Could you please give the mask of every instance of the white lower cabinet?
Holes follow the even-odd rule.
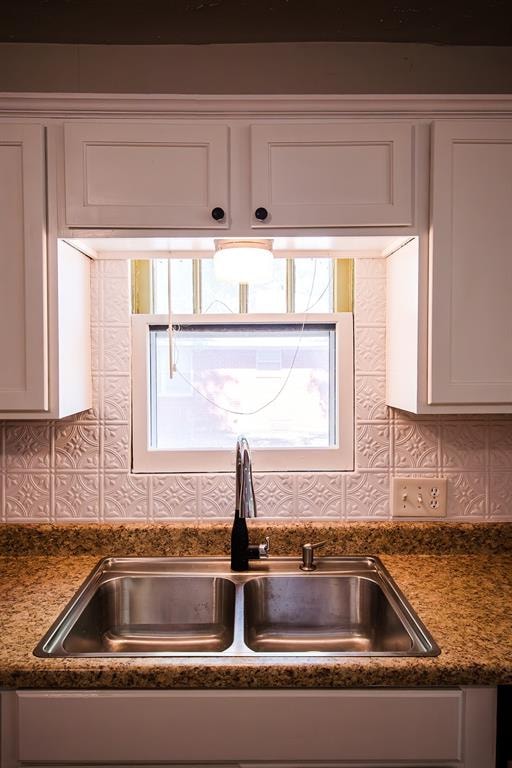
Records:
[[[16,768],[20,766],[154,765],[191,766],[276,766],[365,766],[438,766],[466,768],[490,768],[494,767],[496,690],[492,688],[455,688],[447,689],[414,689],[226,691],[23,691],[2,693],[2,768]]]

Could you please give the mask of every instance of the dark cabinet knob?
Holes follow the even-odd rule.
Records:
[[[220,207],[216,207],[212,209],[211,214],[212,218],[216,221],[219,221],[225,218],[225,214],[224,210]]]
[[[258,207],[255,211],[255,218],[260,221],[264,221],[266,220],[268,216],[268,212],[266,208],[262,207]]]

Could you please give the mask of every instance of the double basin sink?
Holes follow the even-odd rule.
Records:
[[[318,560],[318,569],[311,573],[301,572],[297,558],[273,558],[268,561],[257,561],[246,573],[233,573],[228,560],[217,558],[106,558],[100,562],[34,651],[40,657],[156,657],[319,656],[436,656],[439,649],[379,560],[372,557],[329,557]]]

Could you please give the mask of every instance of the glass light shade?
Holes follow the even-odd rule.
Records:
[[[216,249],[214,257],[214,267],[217,280],[230,283],[241,284],[263,284],[268,282],[272,279],[273,269],[273,254],[271,248],[271,241],[215,241]]]

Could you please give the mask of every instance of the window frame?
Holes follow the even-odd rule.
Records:
[[[354,357],[353,314],[349,312],[305,315],[301,313],[205,315],[190,314],[173,316],[173,324],[196,325],[295,324],[330,324],[336,327],[335,357],[337,390],[336,409],[336,427],[337,441],[334,447],[318,448],[281,448],[253,450],[253,466],[255,471],[350,471],[354,469]],[[150,448],[151,421],[150,404],[150,344],[149,333],[152,326],[168,326],[169,315],[132,314],[132,473],[217,473],[233,471],[233,450],[200,450],[180,451],[158,450]]]

